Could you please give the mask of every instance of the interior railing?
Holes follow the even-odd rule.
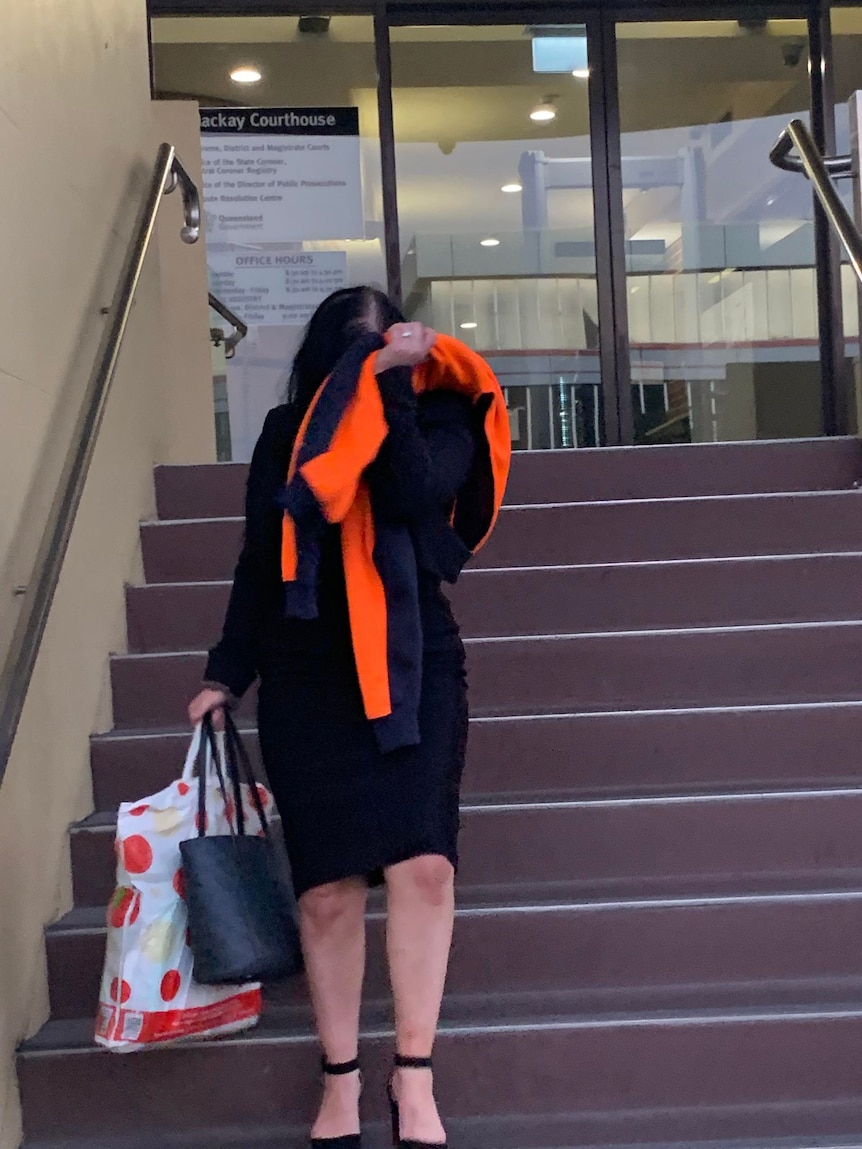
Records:
[[[853,156],[822,157],[806,124],[795,118],[783,131],[770,152],[770,160],[777,167],[789,172],[802,172],[808,177],[829,221],[841,241],[857,279],[862,285],[862,236],[836,189],[833,178],[855,174]],[[798,155],[791,154],[795,148]]]
[[[184,243],[196,243],[200,232],[200,203],[198,190],[170,144],[161,144],[146,197],[143,201],[111,304],[105,311],[107,321],[90,377],[74,422],[56,489],[44,522],[29,579],[12,592],[20,602],[8,635],[0,636],[0,784],[4,777],[87,477],[140,279],[164,197],[180,187],[185,219],[180,235]]]
[[[210,329],[211,340],[216,347],[224,346],[225,359],[231,359],[235,356],[236,346],[248,335],[248,327],[232,310],[212,293],[208,295],[209,307],[234,328],[232,334],[228,335],[220,328],[214,327]]]

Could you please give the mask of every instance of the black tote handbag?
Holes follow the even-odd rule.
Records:
[[[198,837],[180,843],[189,923],[189,943],[194,959],[193,979],[202,984],[236,984],[277,980],[298,972],[303,967],[294,899],[282,877],[269,826],[245,749],[229,714],[225,713],[225,740],[227,780],[221,767],[211,719],[205,719],[204,730],[226,804],[228,785],[232,791],[236,830],[228,835],[206,835],[206,769],[197,764],[199,804]],[[262,827],[262,836],[247,835],[240,781],[246,782]]]

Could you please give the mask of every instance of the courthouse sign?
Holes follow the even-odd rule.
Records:
[[[294,241],[340,240],[364,238],[358,108],[233,108],[229,109],[200,109],[207,242],[234,245],[277,244]]]

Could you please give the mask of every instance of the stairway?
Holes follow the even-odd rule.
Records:
[[[862,1146],[862,493],[862,446],[854,440],[565,452],[518,457],[496,537],[453,593],[469,647],[473,723],[464,797],[463,861],[453,961],[437,1055],[438,1089],[454,1149],[542,1149],[609,1146]],[[92,743],[96,814],[71,830],[75,908],[46,932],[53,1018],[19,1054],[27,1149],[245,1146],[249,1149],[301,1146],[318,1094],[316,1050],[301,983],[273,988],[261,1027],[239,1038],[126,1057],[96,1051],[91,1039],[104,941],[104,905],[113,889],[113,812],[119,802],[154,792],[178,771],[185,749],[184,708],[200,678],[204,651],[219,629],[241,531],[242,466],[158,469],[159,520],[141,526],[147,584],[128,589],[129,653],[112,658],[115,729]],[[371,914],[364,1058],[369,1147],[384,1144],[382,1089],[392,1042],[385,999],[380,901]],[[242,711],[254,749],[252,697]]]

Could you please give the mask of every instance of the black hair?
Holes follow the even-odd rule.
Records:
[[[304,414],[320,386],[352,343],[370,330],[383,333],[394,324],[404,322],[402,314],[384,292],[369,286],[360,286],[338,290],[323,301],[311,317],[294,360],[287,388],[287,402]]]

